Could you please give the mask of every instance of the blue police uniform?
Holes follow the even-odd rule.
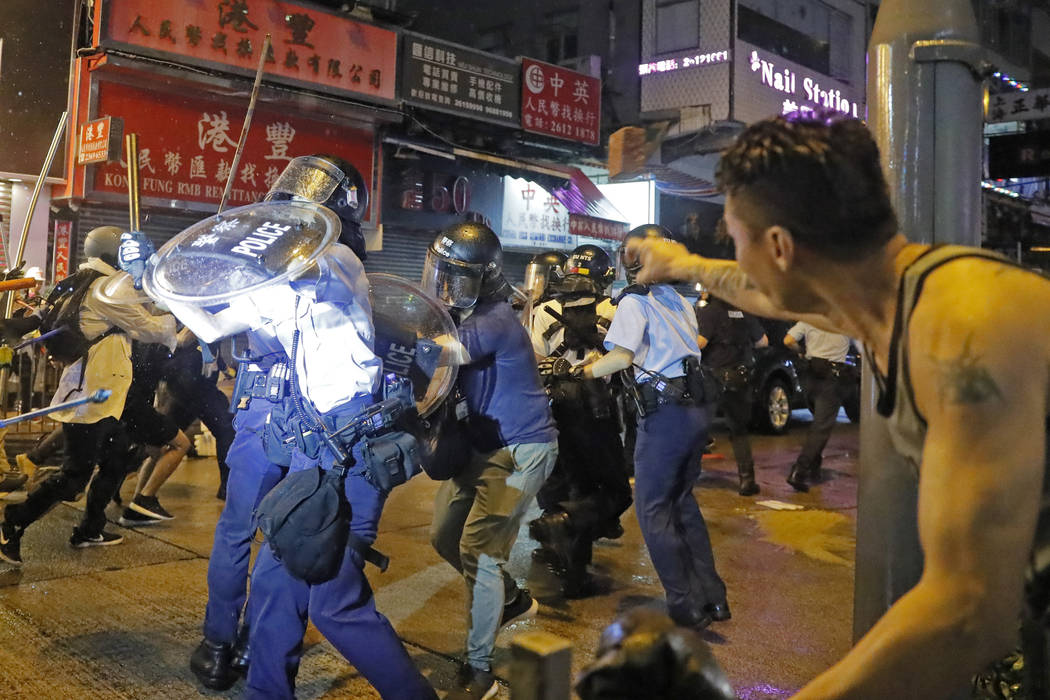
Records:
[[[709,420],[706,406],[667,400],[646,416],[639,417],[635,450],[635,507],[641,531],[664,589],[671,617],[681,624],[694,624],[704,617],[703,607],[725,603],[725,586],[715,569],[714,558],[706,525],[692,491],[701,471],[701,457],[707,438]],[[699,358],[697,322],[691,306],[669,285],[654,285],[644,294],[629,293],[622,297],[605,340],[607,350],[619,346],[634,352],[636,382],[643,384],[652,380],[654,372],[671,379],[685,375],[683,360],[691,356]]]
[[[433,700],[437,696],[410,659],[388,620],[376,610],[372,591],[364,575],[362,556],[348,547],[338,575],[323,584],[311,585],[292,577],[267,546],[262,548],[253,570],[251,590],[245,615],[250,627],[251,655],[246,696],[250,698],[292,698],[302,647],[302,639],[309,618],[327,638],[385,698]],[[370,405],[380,363],[371,352],[372,328],[367,282],[362,265],[349,249],[337,244],[318,261],[319,272],[305,287],[272,289],[254,301],[257,318],[252,319],[253,335],[296,357],[295,368],[305,403],[310,402],[319,414],[349,417]],[[281,470],[263,450],[262,427],[268,416],[290,415],[290,397],[277,405],[257,398],[238,422],[238,440],[231,449],[231,476],[227,502],[215,539],[221,549],[213,577],[209,570],[210,596],[206,628],[226,634],[236,626],[237,595],[243,600],[243,580],[219,582],[224,572],[243,577],[248,553],[244,536],[254,533],[250,515],[259,501],[279,480]],[[350,531],[368,543],[374,542],[385,497],[365,479],[359,449],[353,448],[359,464],[345,479],[345,493],[353,511]],[[296,445],[288,455],[289,471],[332,465],[335,458],[322,448],[317,454],[305,454]],[[292,354],[293,337],[298,347]]]
[[[262,429],[272,404],[262,398],[252,399],[247,408],[237,412],[233,422],[235,437],[228,452],[226,460],[230,470],[225,504],[216,527],[208,569],[208,599],[205,613],[204,636],[214,642],[233,644],[246,597],[251,544],[255,528],[251,516],[261,500],[285,474],[287,466],[272,463],[263,449]],[[275,362],[287,361],[284,351],[273,339],[257,333],[249,333],[249,349],[257,368],[267,372]]]

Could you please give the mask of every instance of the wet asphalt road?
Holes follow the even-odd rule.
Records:
[[[187,658],[199,639],[206,594],[205,576],[213,528],[223,504],[214,497],[218,479],[214,458],[188,460],[159,495],[176,520],[135,531],[110,525],[127,538],[121,546],[75,550],[67,542],[83,504],[60,505],[26,533],[21,547],[25,564],[21,571],[0,567],[0,698],[195,698],[204,695],[187,668]],[[755,438],[755,457],[762,494],[749,498],[737,496],[735,469],[724,432],[716,429],[717,444],[694,491],[710,529],[719,572],[726,581],[734,619],[713,625],[704,633],[742,699],[785,698],[848,650],[850,640],[856,508],[857,427],[841,420],[824,455],[825,481],[805,495],[796,493],[783,480],[800,444],[808,413],[801,411],[787,436]],[[437,484],[422,476],[394,491],[384,512],[377,547],[392,557],[391,567],[384,574],[368,567],[380,610],[388,616],[420,668],[443,696],[450,684],[465,636],[465,590],[461,579],[429,546],[428,531]],[[624,517],[625,536],[596,545],[593,568],[600,592],[591,598],[542,605],[536,618],[513,623],[499,634],[495,663],[496,674],[508,678],[511,638],[525,631],[544,630],[572,641],[574,674],[592,658],[599,633],[618,612],[640,604],[662,609],[662,594],[631,509]],[[378,698],[368,684],[311,627],[296,689],[299,698]],[[524,583],[534,545],[523,527],[510,562],[510,572]],[[238,697],[242,684],[227,692],[213,697]],[[127,481],[122,492],[130,498],[134,481]],[[119,508],[111,506],[111,520],[119,518]]]

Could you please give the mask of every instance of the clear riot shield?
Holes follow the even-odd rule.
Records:
[[[451,391],[456,379],[459,365],[464,359],[456,328],[445,306],[425,293],[417,286],[400,277],[379,273],[368,274],[375,335],[374,351],[383,361],[383,371],[406,377],[412,381],[418,412],[424,418],[433,413]]]

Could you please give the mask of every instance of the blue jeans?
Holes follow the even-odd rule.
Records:
[[[246,698],[294,698],[294,685],[302,653],[302,641],[309,618],[325,637],[376,689],[384,700],[436,700],[436,694],[414,664],[387,618],[377,611],[373,593],[363,571],[364,563],[359,553],[347,547],[338,575],[322,584],[312,585],[292,576],[265,545],[260,551],[252,573],[251,595],[247,614],[250,624],[251,661],[247,681]],[[352,508],[350,531],[370,544],[375,541],[385,496],[368,482],[358,468],[345,478],[345,495]],[[331,467],[332,457],[323,449],[319,458],[312,460],[297,451],[293,455],[291,472],[319,465]],[[360,458],[359,446],[354,454]]]
[[[225,459],[230,468],[225,505],[215,529],[213,545],[208,567],[208,600],[205,613],[204,636],[214,642],[233,643],[246,599],[251,545],[255,530],[252,520],[254,510],[262,499],[282,477],[286,469],[270,462],[264,453],[261,437],[262,427],[272,404],[262,399],[254,399],[247,410],[238,412],[234,420],[235,437]]]
[[[638,521],[656,571],[665,590],[668,606],[672,613],[683,613],[726,601],[725,585],[715,570],[714,557],[706,525],[692,491],[701,471],[701,455],[707,438],[708,416],[704,407],[669,404],[660,406],[656,412],[639,419],[635,452],[635,504]]]
[[[511,445],[486,454],[475,453],[470,463],[461,474],[442,483],[436,498],[430,539],[436,551],[465,577],[468,595],[468,614],[467,661],[474,666],[488,671],[506,598],[516,591],[516,584],[504,569],[525,513],[554,466],[558,451],[556,442]]]

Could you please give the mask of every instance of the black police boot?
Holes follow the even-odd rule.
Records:
[[[822,455],[818,455],[817,459],[813,463],[807,473],[807,477],[811,484],[818,484],[823,480],[822,463]]]
[[[231,658],[232,650],[230,644],[217,642],[204,638],[192,654],[190,660],[190,666],[191,670],[203,686],[211,690],[224,691],[230,688],[236,682],[238,675],[231,667]]]
[[[232,649],[230,665],[233,670],[238,673],[245,676],[247,675],[250,659],[249,628],[246,623],[242,623],[238,630],[237,637]]]
[[[530,522],[529,527],[530,536],[556,557],[556,563],[563,569],[568,569],[570,564],[573,541],[573,534],[569,514],[560,511],[548,513]]]
[[[808,492],[809,488],[805,480],[805,476],[807,471],[804,466],[796,462],[792,467],[790,472],[786,480],[796,491],[803,492]]]
[[[752,496],[760,493],[760,488],[755,480],[754,466],[752,462],[751,464],[738,464],[738,471],[740,482],[738,492],[740,496]]]

